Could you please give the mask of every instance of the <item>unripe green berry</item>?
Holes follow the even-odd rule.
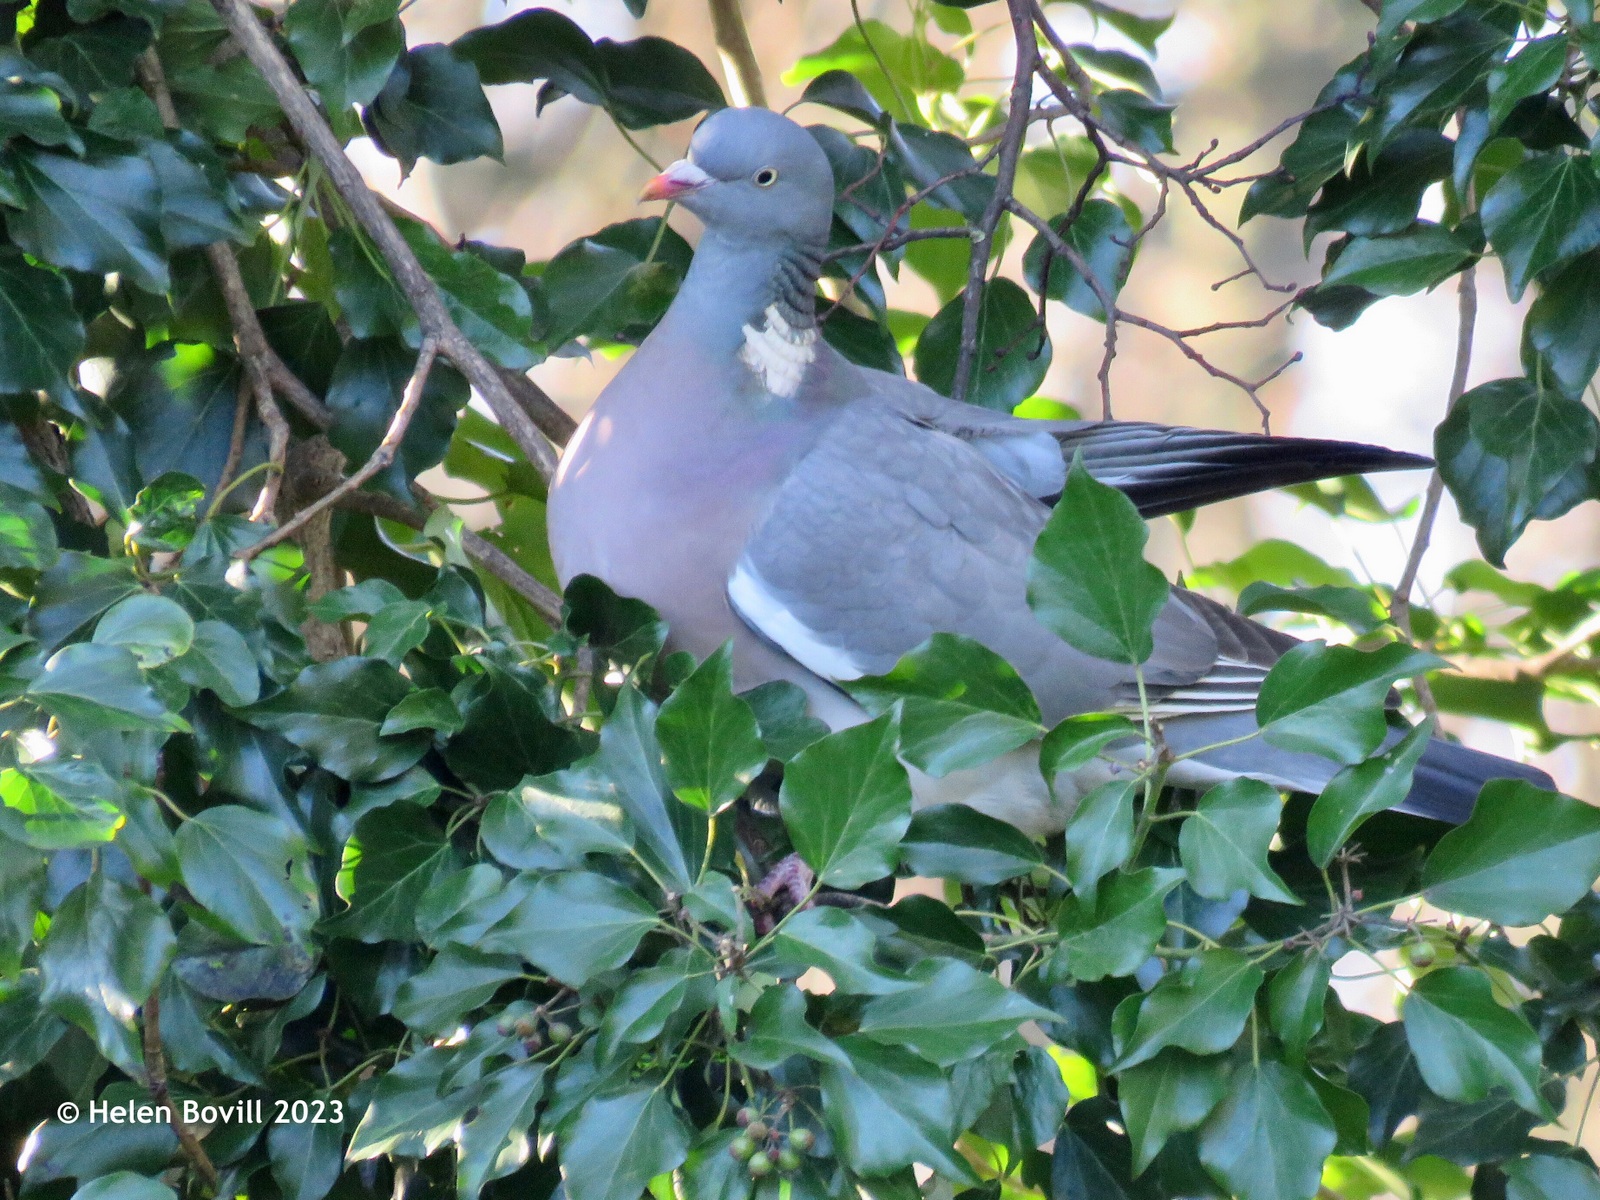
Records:
[[[784,1173],[791,1173],[797,1170],[801,1164],[801,1157],[793,1148],[785,1146],[779,1153],[776,1164],[779,1170]]]
[[[728,1148],[729,1154],[735,1159],[742,1162],[750,1159],[755,1152],[755,1144],[746,1136],[742,1134],[732,1139]]]
[[[747,1125],[746,1130],[747,1135],[756,1142],[762,1141],[770,1136],[771,1130],[765,1123],[759,1120],[754,1120]]]
[[[572,1027],[564,1022],[557,1021],[549,1023],[547,1031],[550,1042],[554,1045],[561,1045],[570,1041],[574,1035]]]
[[[774,1164],[765,1155],[755,1155],[748,1160],[746,1168],[750,1176],[757,1179],[766,1177],[774,1171]]]
[[[804,1153],[810,1150],[815,1142],[815,1136],[809,1128],[797,1127],[790,1132],[788,1139],[790,1145],[798,1152]]]

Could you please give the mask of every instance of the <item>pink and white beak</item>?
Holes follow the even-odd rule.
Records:
[[[671,201],[698,190],[713,182],[713,178],[687,159],[681,159],[672,163],[663,171],[648,182],[640,195],[640,201]]]

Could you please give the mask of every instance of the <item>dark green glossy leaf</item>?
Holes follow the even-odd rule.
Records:
[[[1433,287],[1455,273],[1472,257],[1473,249],[1470,243],[1453,231],[1427,222],[1420,222],[1407,232],[1379,237],[1358,237],[1351,240],[1327,266],[1324,273],[1324,286],[1358,286],[1378,296],[1406,295]]]
[[[1139,780],[1128,778],[1111,780],[1096,787],[1080,799],[1066,827],[1064,854],[1066,872],[1075,892],[1092,905],[1095,901],[1098,881],[1105,875],[1123,865],[1133,849],[1134,829],[1133,797],[1139,786]]]
[[[78,644],[63,648],[46,663],[44,671],[28,685],[27,696],[71,728],[85,735],[104,730],[181,730],[189,728],[182,718],[169,711],[143,677],[132,654],[122,646]]]
[[[119,801],[123,799],[115,782],[102,770],[84,761],[66,760],[32,764],[26,772],[11,767],[0,772],[0,802],[20,819],[20,829],[8,830],[29,846],[44,850],[71,849],[102,845],[113,840],[127,821]],[[26,924],[31,938],[33,910],[29,911]]]
[[[117,15],[78,27],[70,26],[59,36],[28,39],[27,59],[46,71],[57,73],[73,87],[84,93],[102,93],[133,82],[135,61],[151,42],[152,29],[145,21]]]
[[[479,81],[477,67],[442,44],[415,46],[400,59],[365,115],[369,126],[380,146],[400,161],[403,174],[409,174],[419,158],[426,157],[444,166],[486,156],[498,159],[504,154],[501,132]]]
[[[1414,769],[1427,748],[1433,732],[1433,723],[1425,722],[1417,726],[1392,748],[1383,754],[1343,769],[1327,785],[1314,803],[1307,825],[1307,851],[1319,867],[1326,867],[1338,850],[1367,818],[1399,804],[1409,794]]]
[[[318,90],[330,111],[368,102],[379,94],[405,47],[405,31],[398,18],[399,0],[299,0],[284,12],[284,33],[310,84]]]
[[[462,1126],[457,1137],[456,1193],[464,1198],[477,1196],[485,1182],[511,1174],[535,1155],[529,1140],[534,1131],[536,1108],[543,1098],[547,1067],[541,1063],[523,1062],[502,1066],[483,1080],[475,1114]]]
[[[785,976],[797,976],[813,966],[827,973],[841,992],[862,995],[882,995],[906,990],[915,986],[902,975],[891,972],[876,961],[877,935],[862,919],[845,910],[828,906],[807,909],[791,917],[771,939],[769,955],[759,961],[777,966]]]
[[[1065,1124],[1058,1134],[1050,1163],[1049,1180],[1050,1194],[1055,1197],[1094,1197],[1099,1200],[1154,1200],[1160,1195],[1153,1178],[1134,1178],[1133,1153],[1129,1138],[1113,1127],[1120,1115],[1105,1098],[1096,1097],[1072,1107]]]
[[[914,93],[947,91],[959,87],[965,75],[958,61],[936,48],[924,36],[903,34],[878,19],[870,19],[848,26],[828,47],[800,58],[783,76],[785,84],[798,85],[832,72],[846,72],[857,78],[879,105],[901,119],[916,119],[915,110],[907,108],[907,97]]]
[[[341,777],[358,783],[391,778],[417,762],[430,744],[425,732],[413,732],[388,738],[379,732],[386,713],[409,692],[409,685],[390,665],[375,659],[353,657],[307,667],[283,692],[240,712],[250,724],[274,731],[314,756],[323,767]]]
[[[304,838],[278,818],[235,805],[217,805],[184,822],[174,836],[184,887],[215,921],[244,940],[267,945],[305,939],[318,915],[318,893],[310,874]]]
[[[143,594],[127,598],[113,606],[98,621],[93,638],[94,644],[120,646],[132,653],[141,667],[148,668],[161,665],[186,653],[193,645],[196,629],[194,621],[179,604],[162,596]]]
[[[1285,748],[1318,754],[1344,763],[1358,762],[1372,753],[1382,741],[1387,729],[1383,707],[1389,685],[1397,679],[1417,674],[1441,665],[1439,658],[1396,642],[1371,652],[1309,641],[1291,649],[1274,666],[1262,685],[1255,712],[1268,742]]]
[[[646,1045],[661,1036],[671,1022],[681,1031],[683,1024],[713,1005],[712,962],[702,951],[672,951],[653,967],[631,973],[606,1012],[597,1036],[596,1051],[599,1061],[608,1061],[621,1047]]]
[[[503,865],[521,869],[545,869],[580,866],[586,853],[626,854],[633,844],[632,824],[616,798],[614,784],[599,772],[580,765],[568,770],[525,780],[520,786],[492,801],[485,812],[480,832],[486,849]]]
[[[680,801],[717,814],[733,803],[766,765],[769,756],[762,742],[756,717],[746,702],[732,693],[731,644],[726,644],[702,663],[664,702],[656,720],[656,733],[664,753],[666,777]]]
[[[466,1015],[488,1002],[503,983],[519,978],[522,972],[519,958],[510,954],[486,954],[469,946],[449,945],[440,951],[426,969],[404,981],[395,997],[394,1015],[410,1027],[423,1034],[436,1036],[454,1030]]]
[[[1029,567],[1028,601],[1038,619],[1077,650],[1108,661],[1143,663],[1153,652],[1152,626],[1168,598],[1168,581],[1142,554],[1149,532],[1132,501],[1117,489],[1096,481],[1075,458],[1060,497],[1038,539]]]
[[[1453,161],[1451,142],[1433,130],[1410,128],[1402,129],[1374,158],[1370,144],[1349,173],[1327,180],[1316,203],[1310,207],[1303,230],[1306,240],[1331,229],[1368,236],[1404,233],[1416,221],[1424,192],[1433,184],[1449,175]]]
[[[1474,94],[1482,95],[1483,80],[1492,64],[1509,48],[1510,36],[1489,24],[1465,15],[1420,29],[1405,48],[1404,54],[1383,88],[1377,137],[1388,140],[1398,129],[1413,130],[1457,108]]]
[[[1050,367],[1051,351],[1047,330],[1038,323],[1035,309],[1024,289],[1002,276],[985,284],[979,306],[976,347],[966,397],[967,402],[1007,412],[1036,391]],[[949,395],[955,378],[960,349],[964,296],[958,296],[942,307],[924,329],[917,343],[915,359],[919,381]]]
[[[1179,1050],[1166,1050],[1147,1062],[1123,1071],[1118,1078],[1118,1099],[1132,1147],[1132,1169],[1142,1174],[1174,1133],[1195,1129],[1208,1117],[1227,1092],[1226,1059],[1196,1057]]]
[[[1569,396],[1578,400],[1600,366],[1600,252],[1591,252],[1572,260],[1544,283],[1529,310],[1524,326],[1524,370],[1529,376],[1555,385]]]
[[[1505,266],[1508,294],[1518,300],[1529,282],[1550,267],[1600,246],[1600,182],[1587,155],[1572,155],[1558,150],[1531,155],[1503,177],[1483,197],[1481,212],[1486,235]]]
[[[96,1178],[85,1183],[73,1194],[73,1200],[177,1200],[175,1191],[160,1180],[130,1171],[117,1171]]]
[[[1495,66],[1488,76],[1489,97],[1488,112],[1491,128],[1499,128],[1515,106],[1526,97],[1547,91],[1557,83],[1567,62],[1568,50],[1567,37],[1558,34],[1535,39],[1521,46],[1514,56]]]
[[[343,1124],[332,1121],[272,1123],[267,1132],[266,1143],[273,1178],[285,1200],[321,1200],[333,1187],[343,1167]]]
[[[1520,1014],[1499,1005],[1488,975],[1469,967],[1446,967],[1428,973],[1417,981],[1403,1002],[1402,1011],[1407,1038],[1427,1086],[1444,1099],[1470,1103],[1487,1099],[1494,1088],[1505,1088],[1519,1106],[1548,1118],[1549,1109],[1538,1093],[1540,1078],[1540,1046],[1537,1034]]]
[[[1040,757],[1041,771],[1047,780],[1053,780],[1058,772],[1075,771],[1088,765],[1110,748],[1136,739],[1142,742],[1144,734],[1133,722],[1122,716],[1093,714],[1065,719],[1047,734],[1041,745]]]
[[[909,973],[916,988],[877,997],[866,1004],[861,1013],[859,1033],[876,1041],[908,1048],[921,1057],[947,1067],[986,1052],[1004,1038],[1015,1034],[1019,1025],[1026,1020],[1050,1020],[1054,1015],[1001,984],[996,978],[955,959],[925,961]]]
[[[764,990],[751,1008],[743,1040],[732,1045],[729,1051],[741,1062],[760,1070],[774,1070],[790,1057],[798,1055],[820,1062],[829,1062],[848,1067],[848,1058],[836,1042],[817,1031],[806,1021],[806,995],[794,985],[781,984]]]
[[[850,889],[890,873],[898,860],[898,844],[911,820],[911,789],[905,770],[895,755],[895,728],[891,718],[884,716],[862,725],[831,734],[800,752],[788,765],[780,791],[780,809],[796,850],[817,875],[819,883]]]
[[[643,936],[658,923],[655,908],[642,897],[607,878],[590,872],[570,871],[550,875],[533,884],[509,914],[488,932],[479,944],[486,951],[516,953],[570,987],[580,987],[597,973],[618,968],[627,962]]]
[[[1100,93],[1096,98],[1101,118],[1113,134],[1123,141],[1131,143],[1152,154],[1173,153],[1172,134],[1172,116],[1174,106],[1157,101],[1134,91],[1117,89]]]
[[[971,1172],[952,1150],[954,1114],[948,1074],[903,1049],[882,1045],[858,1034],[838,1039],[838,1044],[848,1057],[849,1066],[826,1062],[820,1069],[823,1112],[845,1162],[863,1175],[885,1175],[902,1169],[908,1162],[922,1162],[957,1180],[969,1180]]]
[[[1304,1075],[1281,1063],[1265,1060],[1239,1069],[1229,1080],[1228,1093],[1200,1132],[1200,1157],[1210,1174],[1242,1200],[1307,1200],[1317,1191],[1324,1161],[1334,1148],[1337,1136],[1331,1119]]]
[[[331,933],[368,942],[416,939],[418,903],[423,895],[454,863],[455,855],[442,832],[421,806],[403,801],[365,813],[345,847],[337,882],[338,895],[349,903],[349,909],[330,918],[323,926]]]
[[[1148,868],[1116,875],[1091,903],[1076,894],[1065,900],[1059,918],[1060,944],[1052,968],[1053,976],[1063,973],[1075,980],[1092,981],[1111,976],[1129,976],[1148,959],[1167,928],[1164,898],[1182,880],[1182,872],[1169,868]]]
[[[1201,897],[1222,900],[1241,889],[1264,899],[1286,904],[1301,903],[1266,862],[1266,854],[1276,833],[1283,804],[1277,789],[1256,779],[1237,778],[1212,787],[1200,800],[1193,815],[1184,821],[1180,834],[1180,855],[1191,886]]]
[[[1136,1022],[1120,1052],[1119,1071],[1151,1059],[1163,1048],[1174,1047],[1198,1054],[1213,1054],[1230,1048],[1243,1029],[1264,976],[1260,968],[1235,950],[1217,949],[1204,951],[1192,964],[1163,978],[1142,1000],[1138,1007]]]
[[[638,341],[661,318],[687,271],[691,256],[688,245],[674,230],[661,231],[661,218],[645,218],[614,224],[565,246],[546,266],[539,280],[550,305],[552,321],[543,341],[551,353],[573,338],[588,336],[620,341]]]
[[[65,146],[80,155],[84,150],[83,140],[62,115],[61,97],[50,88],[13,78],[0,88],[0,141],[19,136],[45,147]]]
[[[648,1078],[630,1090],[591,1099],[583,1105],[561,1146],[566,1190],[571,1200],[636,1200],[649,1180],[680,1165],[687,1156],[690,1140],[689,1130],[671,1103],[670,1093]]]
[[[1289,964],[1276,972],[1268,985],[1268,1010],[1274,1030],[1294,1062],[1302,1061],[1307,1045],[1323,1024],[1325,1002],[1331,977],[1331,961],[1319,950],[1304,951]]]
[[[81,159],[34,150],[18,152],[10,161],[25,208],[8,216],[8,233],[21,249],[55,266],[102,274],[119,271],[150,292],[164,293],[170,284],[160,223],[161,195],[154,170],[144,157],[107,155]]]
[[[955,635],[938,633],[902,657],[890,672],[881,676],[865,676],[844,685],[847,691],[871,713],[881,713],[899,704],[900,752],[909,763],[938,778],[953,771],[977,767],[1040,736],[1039,706],[1013,667],[982,644]]]
[[[915,813],[900,845],[905,864],[917,875],[955,879],[968,883],[993,884],[1027,873],[1043,860],[1039,847],[1016,827],[960,803],[922,808]]]
[[[67,284],[58,274],[29,264],[21,254],[8,248],[0,252],[0,391],[21,392],[56,388],[83,346],[84,328],[73,310]]]
[[[1563,1158],[1548,1154],[1535,1154],[1504,1165],[1507,1181],[1506,1200],[1600,1200],[1600,1177],[1591,1164],[1571,1158]]]
[[[1517,780],[1496,780],[1485,785],[1468,823],[1446,834],[1424,865],[1423,886],[1427,898],[1439,907],[1513,926],[1531,925],[1564,910],[1586,894],[1600,871],[1600,811],[1585,803]]]
[[[1031,288],[1065,304],[1073,310],[1098,321],[1105,321],[1104,307],[1094,285],[1114,303],[1131,268],[1134,252],[1132,245],[1134,231],[1120,205],[1098,198],[1087,201],[1077,219],[1068,227],[1063,216],[1054,219],[1051,224],[1056,233],[1077,251],[1089,269],[1089,279],[1068,259],[1054,254],[1043,235],[1036,236],[1024,256],[1023,274]]]
[[[446,763],[459,775],[485,791],[509,788],[527,775],[542,775],[566,766],[592,746],[592,741],[555,724],[546,715],[548,682],[534,669],[492,665],[484,676],[457,686],[452,697],[463,714],[464,728],[450,740],[445,752]]]

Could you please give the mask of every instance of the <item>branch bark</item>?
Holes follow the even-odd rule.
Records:
[[[164,1107],[172,1114],[173,1109],[166,1072],[166,1064],[159,1026],[160,1007],[158,992],[152,992],[143,1006],[141,1016],[143,1050],[147,1089],[158,1106]],[[169,1115],[169,1124],[178,1138],[181,1149],[208,1187],[215,1193],[220,1182],[217,1170],[194,1132],[176,1115]]]
[[[767,100],[759,68],[738,0],[708,0],[715,39],[734,101],[737,106],[767,106]]]
[[[237,42],[267,82],[299,138],[314,155],[384,259],[405,297],[417,314],[424,340],[431,341],[458,367],[531,463],[548,479],[554,472],[557,456],[532,419],[514,399],[497,369],[474,347],[452,320],[438,291],[394,223],[349,158],[302,85],[257,18],[248,0],[211,0]]]

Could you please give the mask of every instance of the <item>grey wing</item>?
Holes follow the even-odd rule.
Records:
[[[1037,622],[1026,602],[1027,569],[1032,545],[1049,512],[968,442],[886,406],[862,404],[846,409],[791,474],[747,543],[727,585],[731,605],[748,626],[813,672],[835,682],[883,672],[936,631],[971,636],[1014,664],[1034,690],[1047,719],[1119,706],[1135,691],[1132,667],[1093,659],[1074,650]],[[1144,669],[1147,686],[1164,692],[1180,690],[1205,680],[1218,664],[1218,635],[1200,610],[1175,598],[1157,619],[1155,655]]]

